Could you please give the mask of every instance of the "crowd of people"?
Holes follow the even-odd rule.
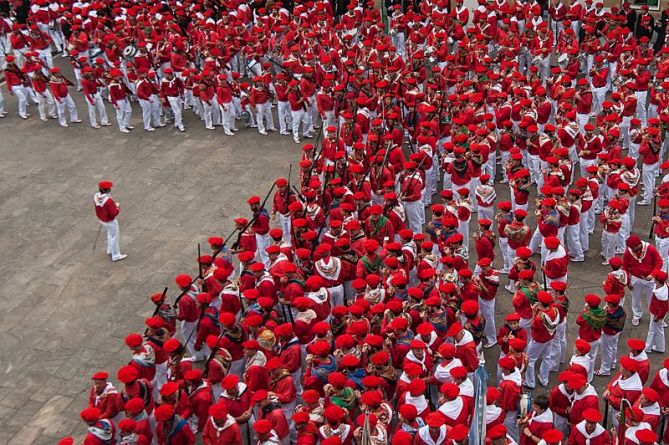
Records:
[[[83,444],[193,444],[200,435],[204,444],[317,445],[466,445],[474,417],[484,418],[486,444],[648,445],[669,440],[664,425],[669,407],[669,360],[652,373],[648,354],[665,352],[664,320],[668,309],[669,189],[666,155],[669,114],[669,50],[665,45],[668,11],[655,19],[646,8],[604,8],[602,3],[480,1],[473,11],[460,1],[385,2],[383,13],[367,2],[248,3],[236,0],[219,3],[200,0],[63,2],[35,0],[22,21],[0,9],[0,59],[9,93],[17,98],[19,117],[26,119],[33,102],[41,118],[57,117],[62,126],[80,122],[72,95],[75,88],[85,96],[92,128],[109,125],[106,102],[113,104],[119,131],[129,133],[133,108],[141,107],[144,131],[170,124],[185,132],[183,111],[189,109],[212,131],[219,125],[231,137],[243,123],[264,135],[277,128],[302,146],[297,177],[278,178],[266,197],[249,197],[250,218],[238,217],[231,238],[210,237],[211,252],[198,257],[198,276],[176,275],[177,299],[170,305],[164,292],[150,296],[157,309],[141,332],[126,335],[129,363],[93,374],[89,404],[80,414],[88,429]],[[568,270],[594,250],[601,254],[602,291],[579,296],[568,287]],[[110,181],[103,181],[95,200],[113,260],[123,259]],[[483,349],[499,348],[496,370],[481,403],[473,383]],[[655,204],[651,244],[633,231],[637,206]],[[648,336],[619,342],[624,329],[644,321]],[[54,65],[53,49],[71,61],[73,81]],[[495,298],[510,292],[514,312],[500,314]],[[578,339],[567,343],[567,322],[577,322]],[[609,378],[605,390],[591,385],[595,375]],[[541,392],[554,372],[561,383]],[[496,196],[508,186],[510,200]],[[592,239],[596,226],[601,227],[601,239]],[[509,278],[500,291],[500,276]]]

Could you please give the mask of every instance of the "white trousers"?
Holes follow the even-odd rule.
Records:
[[[503,423],[507,430],[507,434],[517,442],[519,438],[518,415],[518,411],[514,410],[515,411],[510,411],[506,413]]]
[[[486,300],[479,297],[478,299],[479,309],[481,314],[486,321],[484,329],[484,335],[486,339],[487,343],[496,343],[495,309],[495,299],[490,300]]]
[[[662,238],[655,236],[655,246],[660,256],[663,260],[663,270],[667,271],[669,267],[669,237]]]
[[[302,134],[305,135],[309,134],[309,130],[311,126],[311,119],[309,114],[302,109],[298,110],[291,110],[292,126],[292,131],[294,140],[298,140],[300,136],[299,130],[300,128],[300,124],[302,124]]]
[[[665,353],[665,337],[663,324],[665,319],[661,319],[657,321],[654,321],[654,316],[650,315],[649,327],[648,332],[646,340],[646,352],[650,352],[653,350],[661,353]]]
[[[422,232],[422,226],[424,219],[424,208],[420,199],[414,201],[401,201],[404,206],[410,228],[414,233],[418,233]]]
[[[502,270],[507,273],[510,269],[512,267],[515,254],[509,246],[507,238],[499,237],[499,244],[503,259],[503,265]]]
[[[16,85],[11,88],[12,93],[16,96],[18,103],[19,116],[26,116],[27,114],[26,109],[28,96],[29,92],[24,86],[20,85]]]
[[[147,100],[139,99],[139,103],[142,110],[142,114],[143,126],[145,130],[149,130],[149,129],[153,128],[151,123],[152,115],[152,105],[151,101]]]
[[[578,227],[580,244],[583,252],[587,252],[589,249],[589,240],[588,225],[589,215],[592,210],[592,206],[588,211],[581,212],[579,216],[579,222]]]
[[[279,219],[281,226],[283,234],[283,241],[290,246],[292,242],[291,235],[291,219],[290,214],[284,215],[279,213]]]
[[[269,266],[269,258],[267,254],[266,249],[270,243],[270,239],[269,234],[260,235],[260,234],[255,233],[257,248],[257,256],[263,264],[267,267]]]
[[[601,241],[602,247],[602,256],[608,261],[616,255],[616,248],[618,243],[619,235],[618,233],[611,233],[606,231],[602,231]]]
[[[271,110],[271,103],[272,102],[268,101],[263,104],[257,104],[255,108],[256,114],[256,118],[259,132],[264,132],[267,130],[275,130],[274,125],[273,118]]]
[[[620,333],[613,335],[608,335],[603,333],[600,339],[601,341],[601,357],[599,371],[604,374],[610,374],[614,365],[614,361],[617,356],[618,343],[620,335]]]
[[[127,99],[122,99],[116,102],[116,116],[119,129],[127,129],[130,124],[130,120],[132,111],[130,103]]]
[[[91,104],[88,100],[86,101],[88,108],[89,119],[91,126],[96,126],[97,124],[96,110],[100,117],[100,125],[108,125],[109,122],[104,103],[100,93],[95,93],[97,94],[92,95],[93,103]]]
[[[535,372],[535,367],[537,362],[541,357],[541,364],[539,370],[539,381],[543,386],[547,386],[549,377],[549,373],[552,367],[552,350],[551,346],[552,340],[544,343],[538,342],[533,339],[529,343],[527,351],[528,355],[528,364],[525,377],[525,384],[533,389],[536,385]]]
[[[557,327],[555,337],[552,342],[552,353],[553,361],[551,371],[555,372],[559,372],[559,365],[566,360],[566,341],[567,321],[565,318]]]
[[[567,235],[567,240],[568,250],[570,254],[577,258],[583,258],[583,247],[580,238],[580,224],[574,224],[572,225],[568,225],[566,229]]]
[[[181,129],[183,128],[182,115],[182,101],[180,97],[176,96],[168,96],[167,98],[171,109],[174,116],[174,127]]]
[[[232,102],[227,103],[219,104],[220,111],[223,128],[225,133],[230,133],[234,127],[235,121],[235,115]]]
[[[655,185],[655,177],[659,166],[659,162],[652,164],[647,164],[643,163],[642,168],[642,180],[644,189],[643,192],[643,196],[642,200],[649,204],[653,198],[653,193]]]
[[[655,286],[654,280],[648,280],[634,276],[631,276],[631,283],[633,287],[632,292],[632,310],[634,319],[641,319],[644,313],[648,311],[648,307],[650,303],[651,296]],[[645,306],[642,307],[642,297],[645,298]]]
[[[39,115],[42,120],[47,120],[47,112],[49,116],[55,116],[57,112],[56,105],[55,101],[51,92],[47,89],[42,93],[36,93],[37,98],[38,102],[37,106]],[[2,108],[0,106],[0,111]]]
[[[601,338],[595,341],[589,342],[591,348],[588,354],[589,366],[587,372],[588,383],[592,381],[594,371],[594,367],[597,355],[601,342]]]
[[[78,116],[76,106],[70,94],[69,94],[63,98],[59,101],[56,101],[56,105],[58,116],[59,122],[61,126],[67,126],[66,113],[66,108],[68,112],[72,122],[78,120]]]
[[[330,303],[332,307],[339,306],[344,304],[344,289],[343,285],[340,285],[328,288],[330,297]]]
[[[638,91],[634,93],[637,100],[636,117],[642,121],[642,125],[645,129],[647,122],[647,113],[646,108],[648,91]]]
[[[279,124],[279,128],[281,133],[285,133],[292,129],[292,114],[290,108],[289,102],[285,101],[279,101],[277,104],[277,111]]]
[[[184,342],[187,350],[191,356],[196,360],[198,360],[206,358],[204,348],[200,351],[196,351],[194,346],[197,334],[194,332],[197,326],[197,322],[189,322],[181,319],[179,326],[180,326],[182,343]]]
[[[118,220],[115,219],[109,222],[104,222],[100,221],[106,232],[107,238],[107,246],[106,253],[112,255],[112,260],[119,258],[121,256],[120,245],[120,232]]]

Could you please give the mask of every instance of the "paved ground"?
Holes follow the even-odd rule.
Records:
[[[33,106],[30,121],[19,120],[13,98],[5,95],[10,114],[0,121],[0,249],[5,257],[0,264],[0,279],[4,284],[0,299],[0,349],[5,376],[0,382],[0,444],[48,444],[67,434],[82,434],[84,427],[77,414],[86,404],[92,370],[107,369],[112,375],[129,358],[122,340],[127,333],[141,329],[144,318],[153,311],[147,296],[169,284],[177,272],[195,272],[196,243],[213,234],[228,235],[234,215],[248,215],[245,199],[252,194],[265,194],[276,176],[287,175],[289,162],[297,163],[299,148],[286,136],[260,137],[255,131],[245,130],[234,138],[224,137],[222,130],[208,131],[188,111],[186,121],[187,133],[164,129],[148,134],[140,128],[138,108],[134,107],[133,122],[137,129],[128,135],[120,134],[115,126],[95,131],[87,125],[85,106],[75,92],[83,123],[64,129],[55,122],[41,123]],[[98,227],[90,201],[100,178],[114,180],[113,196],[121,203],[121,246],[129,259],[113,265],[105,255],[103,236],[93,251]],[[579,311],[584,293],[598,292],[607,269],[601,265],[597,250],[591,250],[585,263],[571,264],[570,281],[573,311]],[[637,233],[647,234],[651,210],[646,207],[638,212]],[[510,309],[510,296],[502,289],[499,294],[498,321]],[[647,318],[639,328],[627,330],[623,335],[645,337]],[[489,367],[492,371],[497,349],[487,351]],[[653,372],[663,359],[655,355]],[[591,244],[600,245],[598,232]],[[576,331],[570,328],[571,342]],[[600,387],[604,379],[594,381]]]

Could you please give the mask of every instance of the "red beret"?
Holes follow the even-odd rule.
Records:
[[[125,365],[118,370],[117,375],[118,380],[124,383],[131,383],[135,381],[139,378],[139,374],[138,370],[134,367],[129,365]]]
[[[646,346],[646,344],[643,340],[636,338],[631,338],[627,340],[627,342],[628,347],[632,350],[639,351],[644,350]]]
[[[154,414],[157,421],[162,422],[166,421],[170,419],[174,416],[175,410],[174,406],[170,404],[162,404],[155,409]]]
[[[589,408],[584,411],[582,415],[584,419],[588,422],[596,423],[600,421],[601,421],[602,418],[598,410],[594,408]]]
[[[189,275],[185,274],[180,274],[176,276],[175,281],[176,285],[180,288],[187,288],[191,284],[193,280],[192,279]]]
[[[80,412],[80,416],[85,422],[90,423],[95,422],[100,419],[101,411],[96,407],[88,407],[90,408],[86,408]]]
[[[101,371],[93,374],[91,378],[93,380],[107,380],[109,376],[107,372],[103,371]]]
[[[269,420],[265,419],[260,419],[255,422],[253,426],[254,431],[259,434],[268,434],[272,429],[272,424]]]

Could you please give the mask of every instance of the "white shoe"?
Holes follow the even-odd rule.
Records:
[[[212,126],[206,126],[205,129],[210,130],[214,130],[216,129]]]
[[[269,134],[265,131],[263,130],[258,132],[262,135],[267,135]]]
[[[29,114],[20,115],[22,114],[18,115],[23,119],[27,119],[29,118]]]
[[[289,135],[292,133],[285,131],[284,132],[280,132],[281,135]]]
[[[108,123],[103,123],[100,125],[104,127],[111,126],[111,123],[107,122]]]
[[[297,144],[300,144],[301,142],[301,140],[299,138],[297,139],[294,138],[294,142]]]
[[[112,258],[112,261],[115,262],[120,261],[128,257],[127,256],[126,254],[122,254],[115,258]]]
[[[584,257],[573,257],[575,258],[570,258],[570,261],[573,262],[583,262],[585,261]]]
[[[157,125],[157,127],[162,128],[166,126],[166,125],[165,123],[161,123]]]
[[[61,127],[68,127],[70,126],[66,123],[67,124],[61,124]]]
[[[155,131],[155,128],[151,127],[147,128],[145,128],[145,131],[151,132]]]
[[[101,127],[100,125],[97,124],[90,126],[95,129],[100,129]]]
[[[185,127],[182,126],[178,128],[180,132],[185,132]]]
[[[44,117],[43,118],[39,118],[44,122],[48,122],[48,118]],[[0,115],[0,118],[4,117],[4,115]]]
[[[229,136],[233,136],[236,134],[230,131],[225,131],[224,133]]]
[[[609,264],[608,260],[606,260],[601,263],[601,264],[605,266],[608,265],[609,265]]]
[[[241,131],[237,128],[233,128],[232,131],[234,132],[236,132]]]
[[[77,120],[71,120],[71,123],[80,123],[83,121],[79,119],[75,119]]]
[[[125,128],[119,130],[123,133],[129,133],[130,131],[129,129]]]
[[[640,323],[640,319],[636,318],[633,318],[632,321],[632,325],[634,326],[638,326]]]
[[[645,201],[641,201],[637,203],[637,205],[642,206],[648,206],[649,204],[649,202]]]
[[[134,128],[134,126],[127,126],[128,131],[129,130],[133,130]]]
[[[314,136],[310,134],[306,134],[302,136],[306,139],[312,139],[313,137]]]

